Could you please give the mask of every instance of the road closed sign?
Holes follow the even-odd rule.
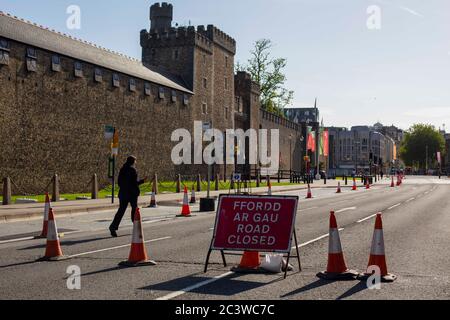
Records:
[[[252,196],[230,195],[221,195],[219,201],[219,205],[217,213],[213,239],[211,249],[216,250],[247,251],[275,252],[280,253],[289,253],[291,249],[291,244],[294,227],[298,201],[298,197],[290,196]]]

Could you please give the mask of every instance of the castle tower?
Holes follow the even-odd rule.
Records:
[[[171,26],[173,11],[172,5],[166,3],[160,4],[151,5],[150,13],[151,23],[150,30],[142,30],[140,37],[142,52],[142,62],[146,67],[157,70],[184,83],[194,94],[190,102],[191,116],[192,126],[194,121],[211,122],[214,128],[224,131],[234,128],[234,117],[233,112],[235,103],[234,82],[234,58],[236,51],[236,43],[234,39],[212,25],[196,27],[192,26],[175,28]]]
[[[172,4],[170,4],[163,2],[162,4],[156,3],[150,7],[150,15],[151,25],[150,29],[155,31],[158,30],[165,31],[163,30],[168,30],[171,28],[173,17],[173,8]]]

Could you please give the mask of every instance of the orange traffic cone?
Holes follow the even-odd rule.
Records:
[[[397,176],[397,186],[400,186],[401,184],[400,176]]]
[[[312,195],[312,193],[310,185],[308,183],[308,189],[306,199],[310,199],[313,198]]]
[[[369,180],[370,179],[366,178],[366,189],[370,189],[370,185]]]
[[[41,238],[47,238],[48,226],[48,221],[50,206],[51,206],[50,201],[49,195],[47,192],[45,195],[44,218],[43,221],[43,226],[41,234],[35,238],[43,239]]]
[[[184,196],[183,200],[182,211],[180,216],[185,217],[190,217],[191,215],[189,204],[188,195],[188,190],[186,186],[184,188]]]
[[[268,195],[271,196],[272,196],[272,185],[270,181],[268,183]]]
[[[383,234],[382,217],[382,213],[378,213],[376,219],[374,233],[372,243],[371,251],[368,266],[368,270],[370,267],[377,266],[380,270],[380,274],[382,282],[392,282],[396,280],[398,276],[388,273],[385,255],[384,238]],[[372,273],[367,272],[360,277],[361,280],[366,279],[372,275]]]
[[[64,259],[64,258],[60,244],[58,232],[56,223],[53,210],[52,208],[49,208],[48,219],[47,239],[45,255],[37,261],[56,261]]]
[[[195,204],[196,202],[196,200],[195,189],[193,185],[191,195],[190,204]]]
[[[392,176],[391,187],[392,188],[396,187],[395,186],[394,180],[394,176]]]
[[[353,178],[353,183],[352,190],[355,191],[357,190],[356,178]]]
[[[156,195],[156,193],[154,192],[152,192],[151,197],[151,201],[149,206],[147,207],[150,208],[157,208]]]
[[[337,193],[342,193],[341,186],[340,182],[338,182],[338,186],[336,194]]]
[[[260,261],[259,252],[256,252],[244,251],[243,255],[240,262],[239,266],[232,268],[232,271],[237,272],[256,272],[261,271],[259,267],[260,265]]]
[[[145,246],[143,230],[142,225],[142,220],[140,210],[138,207],[136,210],[133,226],[133,230],[131,247],[129,256],[128,260],[123,262],[119,263],[120,266],[129,266],[136,267],[134,266],[156,265],[154,261],[149,260],[148,257]]]
[[[358,272],[353,270],[349,270],[346,265],[344,257],[340,240],[339,232],[334,212],[332,211],[330,214],[329,246],[328,262],[326,271],[321,272],[317,274],[317,277],[327,280],[350,280],[355,279],[359,274]]]

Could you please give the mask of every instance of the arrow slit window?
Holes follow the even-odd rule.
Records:
[[[27,58],[26,56],[27,70],[30,72],[36,72],[37,70],[37,56],[36,49],[31,47],[28,47],[27,50]]]
[[[9,54],[10,50],[9,43],[6,39],[0,39],[0,65],[9,65]]]

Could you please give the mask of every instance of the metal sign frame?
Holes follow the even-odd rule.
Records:
[[[290,258],[297,258],[300,273],[302,270],[299,251],[298,239],[295,228],[296,218],[298,210],[298,204],[299,196],[278,196],[256,195],[235,195],[221,194],[219,197],[219,204],[217,208],[213,235],[207,255],[204,269],[204,273],[206,273],[208,268],[210,258],[212,251],[220,251],[224,267],[227,267],[226,255],[239,255],[233,252],[240,251],[274,253],[280,253],[284,254],[283,257],[287,259],[286,266],[284,273],[284,279],[286,279]],[[260,198],[283,199],[295,199],[296,201],[290,233],[289,247],[288,250],[267,250],[249,249],[241,248],[237,249],[217,248],[213,246],[217,233],[217,228],[219,217],[219,211],[221,207],[222,199],[226,197],[241,198],[251,198],[256,199]],[[292,249],[292,242],[295,242],[296,256],[291,255]]]

